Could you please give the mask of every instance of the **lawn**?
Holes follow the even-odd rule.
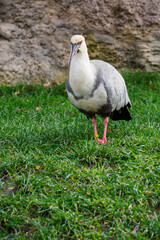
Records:
[[[108,143],[103,145],[93,141],[93,130],[92,123],[71,104],[67,96],[64,85],[54,86],[48,89],[41,86],[18,85],[13,87],[0,86],[0,222],[0,239],[77,239],[160,239],[160,233],[160,114],[160,74],[132,73],[123,73],[127,86],[132,105],[131,113],[133,120],[128,122],[124,121],[109,121],[107,136]],[[103,132],[103,119],[98,118],[98,131],[101,138]]]

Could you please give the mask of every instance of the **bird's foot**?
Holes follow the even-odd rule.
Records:
[[[98,133],[94,134],[94,140],[101,143],[107,143],[107,141],[106,137],[104,137],[101,139],[98,138],[98,134],[96,134]]]
[[[100,143],[104,143],[102,144],[107,143],[107,139],[103,138],[101,139],[95,138],[96,141]]]
[[[102,138],[103,139],[97,139],[97,141],[104,144],[105,143],[107,143],[107,140]]]

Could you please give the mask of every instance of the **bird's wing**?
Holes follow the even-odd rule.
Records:
[[[94,66],[96,69],[97,73],[96,78],[96,82],[103,82],[105,89],[107,93],[107,102],[111,105],[112,109],[112,111],[121,109],[123,107],[129,105],[127,106],[131,107],[131,103],[129,98],[128,95],[126,85],[124,80],[120,73],[110,64],[100,60],[91,60],[91,62]]]

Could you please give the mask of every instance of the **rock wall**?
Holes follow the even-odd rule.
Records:
[[[4,80],[13,82],[18,81],[49,81],[58,80],[63,81],[66,76],[70,47],[70,37],[74,34],[83,34],[86,38],[91,59],[101,59],[109,62],[118,68],[126,68],[139,69],[143,71],[160,71],[160,0],[81,0],[77,1],[73,0],[4,0],[0,0],[0,81]]]

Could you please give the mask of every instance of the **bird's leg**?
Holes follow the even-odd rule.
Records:
[[[100,139],[97,140],[101,143],[107,143],[106,134],[108,122],[109,121],[107,116],[104,120],[104,131],[102,140],[98,140]]]
[[[107,142],[106,137],[107,127],[109,120],[109,118],[107,116],[104,120],[104,131],[102,140],[105,142]]]
[[[96,140],[98,138],[97,129],[96,120],[96,116],[93,116],[92,119],[92,121],[94,129],[94,139]]]

